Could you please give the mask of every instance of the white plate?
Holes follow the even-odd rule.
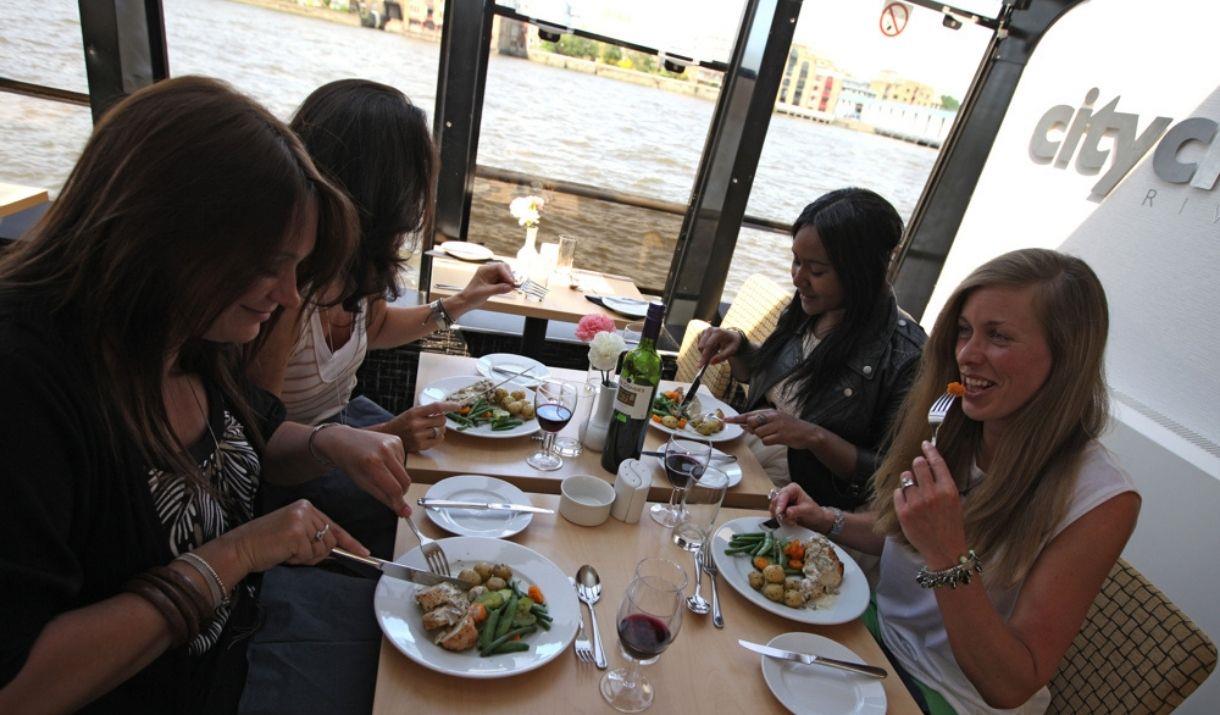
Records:
[[[508,353],[496,353],[483,356],[477,360],[476,369],[479,374],[490,379],[494,382],[499,382],[509,377],[511,373],[519,373],[530,367],[528,374],[524,375],[521,381],[527,383],[540,379],[544,379],[549,376],[549,369],[542,363],[536,360],[525,356]],[[501,368],[508,371],[507,373],[499,372],[493,368]]]
[[[727,522],[716,530],[711,547],[714,559],[725,581],[747,599],[763,609],[794,621],[812,624],[836,624],[849,622],[860,616],[868,606],[870,593],[866,578],[854,560],[836,544],[832,544],[839,558],[844,563],[844,578],[836,597],[828,608],[794,608],[771,601],[749,586],[747,574],[753,569],[749,558],[723,554],[733,534],[763,531],[760,525],[767,517],[744,517]],[[785,525],[774,531],[776,535],[787,538],[810,539],[814,532],[798,526]]]
[[[688,425],[679,429],[672,429],[650,419],[650,425],[663,432],[685,438],[704,440],[715,443],[729,441],[735,439],[743,434],[744,430],[741,425],[731,424],[726,423],[720,432],[710,435],[702,435],[696,430]],[[700,404],[700,410],[705,413],[713,411],[720,408],[725,416],[735,416],[739,414],[734,408],[716,398],[701,386],[696,397]],[[679,389],[684,395],[690,384],[686,383],[668,388],[670,390]]]
[[[462,260],[478,262],[490,260],[494,256],[493,252],[485,246],[464,241],[447,241],[436,246],[452,257]]]
[[[425,513],[432,522],[443,530],[462,536],[472,536],[492,538],[505,538],[519,533],[529,525],[533,518],[533,513],[450,508],[440,509],[426,508]],[[486,476],[463,475],[443,479],[430,487],[425,496],[429,499],[443,499],[465,501],[529,504],[529,499],[520,489],[504,481]]]
[[[649,303],[646,300],[613,296],[601,296],[601,301],[606,308],[622,315],[630,317],[646,317]]]
[[[713,458],[710,465],[725,474],[728,480],[727,487],[731,489],[741,482],[743,474],[740,465],[737,461],[719,461],[715,459],[715,455],[725,455],[725,452],[712,448]],[[656,463],[654,471],[657,476],[654,481],[659,484],[663,484],[667,478],[664,471],[663,457],[652,457]]]
[[[480,657],[477,649],[461,652],[448,651],[433,643],[429,633],[423,629],[420,610],[414,599],[416,591],[423,586],[382,575],[375,591],[374,602],[375,616],[386,638],[408,658],[429,669],[452,676],[480,679],[507,677],[539,668],[564,652],[572,642],[581,616],[576,595],[567,577],[557,566],[537,552],[510,541],[473,537],[452,537],[439,540],[453,570],[482,561],[508,564],[513,570],[515,577],[529,584],[536,584],[543,592],[553,622],[550,630],[541,630],[524,638],[531,648],[524,652]],[[398,563],[418,568],[427,568],[420,549],[416,548],[396,559]]]
[[[423,405],[445,400],[448,395],[483,378],[475,376],[453,376],[437,380],[420,391],[417,403]],[[536,419],[531,419],[514,428],[501,431],[492,431],[490,424],[484,424],[463,430],[458,430],[459,425],[451,419],[446,419],[447,427],[462,434],[500,439],[505,439],[531,435],[540,430]],[[520,390],[526,391],[526,399],[533,400],[533,391],[512,381],[501,386],[511,391]]]
[[[794,714],[801,715],[885,715],[887,701],[881,681],[818,665],[808,665],[761,656],[764,680],[777,699]],[[826,657],[860,663],[865,662],[847,647],[825,637],[808,633],[794,632],[782,634],[772,639],[767,645],[775,648],[818,655]]]

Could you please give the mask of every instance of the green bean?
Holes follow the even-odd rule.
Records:
[[[787,567],[785,567],[784,570],[785,575],[793,575],[804,576],[803,572],[799,569],[795,569]]]
[[[537,627],[530,625],[510,630],[500,636],[490,643],[488,647],[481,652],[482,655],[489,655],[495,651],[499,646],[511,640],[513,636],[522,635],[534,632]]]
[[[769,534],[764,537],[762,542],[753,553],[754,556],[758,556],[767,554],[773,543],[773,537]]]
[[[496,648],[489,651],[488,655],[496,655],[517,652],[528,651],[530,646],[526,643],[521,641],[510,641],[500,645]]]
[[[510,419],[492,423],[492,431],[502,431],[514,428],[523,424],[522,420],[518,419]]]
[[[503,604],[501,607],[491,611],[479,634],[478,643],[480,650],[485,649],[490,643],[500,620]]]
[[[505,608],[505,612],[509,616],[506,618],[502,617],[494,635],[498,638],[502,636],[508,631],[512,624],[512,620],[516,613],[516,607],[518,596],[514,593],[511,597]]]

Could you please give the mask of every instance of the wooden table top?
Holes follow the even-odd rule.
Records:
[[[622,316],[586,299],[584,294],[643,298],[641,294],[630,278],[577,269],[574,272],[582,290],[576,290],[554,281],[549,285],[547,295],[541,303],[528,300],[518,292],[492,297],[481,309],[526,317],[577,323],[586,314],[599,314],[611,317],[619,328],[640,319]],[[430,294],[438,298],[449,297],[466,285],[480,264],[429,254],[434,256],[431,278]],[[508,258],[496,257],[507,262]]]
[[[36,188],[4,183],[0,182],[0,218],[6,217],[40,204],[49,201],[49,195],[46,189]]]
[[[891,714],[920,712],[881,650],[860,620],[835,626],[813,626],[784,619],[752,604],[721,579],[719,588],[726,628],[715,630],[709,617],[685,613],[678,637],[656,663],[643,669],[655,688],[655,701],[649,713],[784,713],[785,709],[767,688],[759,665],[761,657],[737,646],[737,638],[765,643],[781,633],[797,631],[816,633],[847,646],[866,663],[886,668],[891,675],[882,682]],[[412,662],[383,638],[381,647],[373,710],[374,715],[389,715],[440,712],[483,712],[539,714],[560,710],[572,713],[612,713],[597,690],[602,672],[567,651],[539,669],[513,677],[483,682],[439,674]],[[692,558],[670,542],[668,530],[646,518],[630,526],[611,518],[598,527],[580,527],[556,515],[536,514],[530,526],[513,540],[548,557],[566,574],[574,574],[584,562],[596,566],[603,582],[603,596],[595,608],[610,668],[626,664],[618,649],[615,622],[617,609],[636,562],[647,556],[660,556],[678,562],[689,574]],[[394,552],[397,557],[417,545],[409,530],[400,522]],[[446,536],[417,509],[411,517],[424,533],[434,537]],[[534,505],[558,509],[558,496],[530,494]],[[759,512],[722,508],[717,523]],[[427,491],[425,485],[413,485],[408,493],[412,503]],[[704,583],[704,596],[710,598],[709,585]]]
[[[406,465],[413,481],[430,484],[450,476],[468,474],[492,476],[505,480],[526,491],[558,495],[562,480],[575,474],[590,474],[613,483],[614,477],[600,466],[601,454],[586,449],[578,458],[564,458],[564,465],[558,470],[550,472],[537,471],[525,463],[526,458],[536,451],[539,443],[529,437],[494,439],[467,435],[448,429],[442,443],[423,452],[408,454]],[[742,438],[714,444],[718,449],[736,456],[743,473],[742,481],[727,491],[724,504],[733,507],[764,509],[768,503],[767,495],[773,484]],[[475,358],[421,352],[416,381],[416,399],[421,390],[441,378],[456,375],[477,375]],[[658,460],[646,457],[654,466],[654,476],[649,495],[651,501],[667,501],[671,490]],[[667,434],[651,428],[645,440],[645,450],[663,450]],[[552,375],[564,379],[584,381],[585,372],[549,367]],[[574,420],[559,434],[574,437],[578,436],[579,426]],[[663,389],[675,383],[662,382]]]

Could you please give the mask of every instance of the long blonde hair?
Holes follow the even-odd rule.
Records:
[[[921,453],[921,443],[931,435],[926,413],[949,381],[960,379],[956,358],[959,315],[968,297],[979,288],[994,286],[1035,286],[1033,307],[1051,351],[1052,367],[1045,384],[1009,418],[1001,443],[996,445],[986,479],[972,489],[963,506],[967,543],[986,560],[988,583],[1010,586],[1021,580],[1066,511],[1083,447],[1103,431],[1109,414],[1103,360],[1108,328],[1108,307],[1103,287],[1092,269],[1080,259],[1047,249],[1024,249],[1001,255],[976,269],[953,292],[938,317],[925,349],[918,375],[906,399],[890,450],[874,476],[873,510],[877,513],[876,530],[909,545],[900,528],[892,496],[901,475]],[[938,432],[938,446],[961,489],[966,487],[970,466],[981,445],[982,424],[967,417],[955,406]]]

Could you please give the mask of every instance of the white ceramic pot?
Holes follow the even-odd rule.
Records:
[[[581,441],[587,449],[596,452],[601,452],[604,447],[612,414],[617,388],[614,384],[606,385],[599,382],[597,401],[581,435]]]

